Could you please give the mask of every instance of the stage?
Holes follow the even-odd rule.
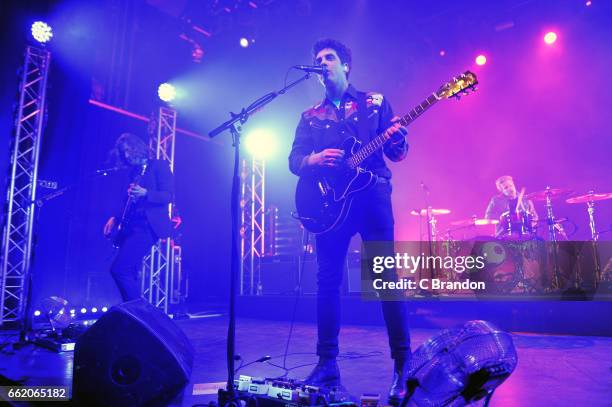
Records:
[[[490,405],[497,406],[553,405],[558,406],[606,406],[612,398],[611,376],[612,372],[612,337],[513,333],[512,337],[518,353],[518,364],[514,373],[495,392]],[[390,382],[392,365],[389,354],[384,326],[345,324],[341,330],[339,363],[343,383],[352,396],[358,399],[364,393],[386,394]],[[178,326],[184,331],[196,350],[193,374],[181,397],[175,400],[172,406],[189,406],[205,404],[216,399],[216,395],[202,394],[203,384],[220,383],[226,381],[225,347],[227,317],[211,312],[205,312],[197,319],[177,321]],[[265,356],[273,356],[268,362],[255,363],[240,370],[239,374],[253,376],[276,377],[283,375],[284,370],[273,365],[282,366],[285,347],[290,325],[289,321],[275,321],[240,317],[237,322],[237,352],[246,364]],[[0,354],[0,374],[3,378],[29,385],[61,385],[70,386],[72,378],[72,353],[56,353],[31,345],[11,354],[6,350]],[[294,328],[286,361],[289,378],[304,378],[317,360],[314,350],[316,327],[314,323],[296,322]],[[437,333],[439,329],[412,328],[411,333],[413,350]]]

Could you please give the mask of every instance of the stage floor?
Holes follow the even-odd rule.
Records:
[[[499,387],[491,401],[492,406],[516,406],[539,405],[570,406],[609,406],[612,399],[612,337],[567,336],[515,333],[514,338],[519,358],[517,369],[504,384]],[[379,393],[385,396],[391,376],[391,366],[385,330],[382,326],[344,325],[341,334],[341,351],[343,358],[339,363],[344,385],[352,395],[358,398],[363,393]],[[182,398],[172,405],[190,406],[215,400],[215,396],[198,394],[203,383],[225,382],[226,376],[225,350],[226,342],[226,318],[222,316],[210,316],[205,318],[177,321],[192,342],[197,352],[191,381],[186,387]],[[237,351],[246,364],[267,355],[274,356],[268,363],[255,363],[242,369],[240,373],[252,376],[275,377],[284,374],[283,370],[271,364],[282,365],[284,351],[289,330],[289,322],[239,318],[237,322]],[[31,385],[70,385],[72,373],[72,353],[58,354],[30,345],[12,354],[6,350],[0,354],[0,376]],[[290,378],[304,378],[317,360],[314,351],[316,327],[313,323],[299,322],[295,324],[286,362]],[[412,329],[413,350],[439,331],[434,329]]]

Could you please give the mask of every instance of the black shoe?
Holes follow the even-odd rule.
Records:
[[[335,359],[320,359],[318,363],[313,370],[305,380],[306,384],[317,387],[341,387],[340,371]]]
[[[406,393],[406,388],[407,372],[409,365],[408,360],[402,359],[404,360],[395,360],[394,362],[393,377],[391,386],[389,391],[388,400],[389,404],[396,406],[400,404]]]

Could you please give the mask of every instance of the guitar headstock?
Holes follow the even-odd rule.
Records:
[[[461,96],[469,94],[469,91],[475,91],[478,83],[476,75],[469,71],[467,71],[457,77],[453,77],[452,80],[442,86],[436,93],[439,98],[447,98],[456,97],[458,100]]]

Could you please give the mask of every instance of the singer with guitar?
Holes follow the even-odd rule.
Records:
[[[168,204],[172,201],[173,191],[173,176],[167,162],[150,158],[149,150],[147,144],[137,136],[129,133],[124,133],[116,141],[115,150],[120,166],[127,167],[130,172],[130,181],[121,211],[119,211],[107,221],[104,227],[104,235],[112,240],[118,252],[111,266],[111,274],[117,284],[123,301],[127,301],[139,298],[141,292],[138,277],[143,258],[158,239],[170,237],[172,229],[168,211]]]
[[[316,64],[326,68],[319,78],[325,89],[325,97],[322,102],[304,112],[298,125],[289,159],[290,170],[301,178],[300,182],[312,175],[331,173],[340,168],[349,152],[342,150],[342,142],[351,135],[365,144],[382,132],[388,138],[384,146],[364,161],[363,165],[373,173],[372,183],[352,199],[350,210],[341,224],[335,228],[316,235],[318,271],[317,313],[318,331],[317,353],[319,362],[307,379],[307,383],[317,386],[340,386],[340,374],[336,359],[339,352],[338,336],[340,327],[340,288],[344,263],[350,240],[355,233],[359,233],[364,241],[384,241],[392,243],[394,239],[394,223],[391,199],[391,172],[385,161],[384,156],[393,161],[403,160],[407,154],[408,147],[405,137],[405,129],[393,121],[392,109],[387,99],[379,93],[358,91],[347,81],[352,68],[351,51],[343,44],[333,39],[323,39],[313,45],[313,57]],[[410,356],[410,340],[406,317],[405,303],[401,301],[382,301],[383,314],[385,319],[394,366],[393,380],[389,395],[389,402],[398,403],[405,391],[405,376]],[[325,185],[318,184],[317,188],[324,189]]]

